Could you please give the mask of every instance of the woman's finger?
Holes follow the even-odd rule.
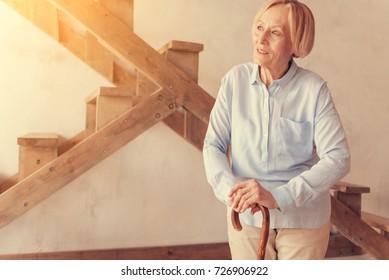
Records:
[[[229,197],[233,196],[236,192],[245,187],[245,182],[240,182],[238,183],[232,187],[228,195]]]

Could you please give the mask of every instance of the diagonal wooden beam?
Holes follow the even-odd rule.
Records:
[[[69,183],[83,173],[110,155],[148,129],[175,111],[174,99],[163,90],[155,93],[120,116],[95,133],[76,145],[71,149],[4,192],[0,197],[0,228],[8,224],[29,210]]]
[[[56,7],[85,26],[98,40],[103,45],[118,58],[127,65],[135,65],[137,69],[163,88],[167,92],[176,99],[176,105],[182,105],[204,122],[208,123],[209,119],[209,115],[215,99],[204,90],[185,73],[172,63],[168,61],[139,37],[125,24],[103,7],[93,0],[65,1],[67,0],[47,0]]]
[[[336,198],[331,195],[331,202],[332,208],[331,217],[331,221],[343,235],[355,244],[363,248],[367,252],[379,259],[385,260],[389,260],[389,240],[387,240],[377,232],[365,222],[352,210]]]

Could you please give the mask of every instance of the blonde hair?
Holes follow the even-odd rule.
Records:
[[[289,8],[289,14],[288,19],[290,31],[291,40],[293,47],[293,57],[304,57],[310,53],[312,49],[314,44],[315,34],[315,22],[314,17],[310,9],[304,4],[296,0],[271,0],[258,11],[255,17],[253,25],[253,35],[256,28],[256,24],[259,18],[270,8],[277,5],[282,5]]]

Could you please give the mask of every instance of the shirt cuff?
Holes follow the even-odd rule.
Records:
[[[220,189],[219,195],[219,199],[227,205],[228,205],[229,199],[228,195],[230,191],[239,181],[239,180],[229,172],[227,171],[223,171],[221,180],[220,181],[221,188]]]
[[[282,185],[270,191],[271,192],[279,207],[278,209],[284,214],[286,213],[288,209],[290,209],[293,204],[293,199],[287,190],[286,191],[285,185]]]

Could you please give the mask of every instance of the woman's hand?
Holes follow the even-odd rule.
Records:
[[[231,190],[229,193],[229,204],[236,212],[240,213],[245,211],[249,208],[251,208],[251,214],[254,214],[260,210],[257,204],[261,204],[269,209],[273,209],[278,208],[278,205],[271,193],[260,185],[255,179],[249,180],[237,183]]]

